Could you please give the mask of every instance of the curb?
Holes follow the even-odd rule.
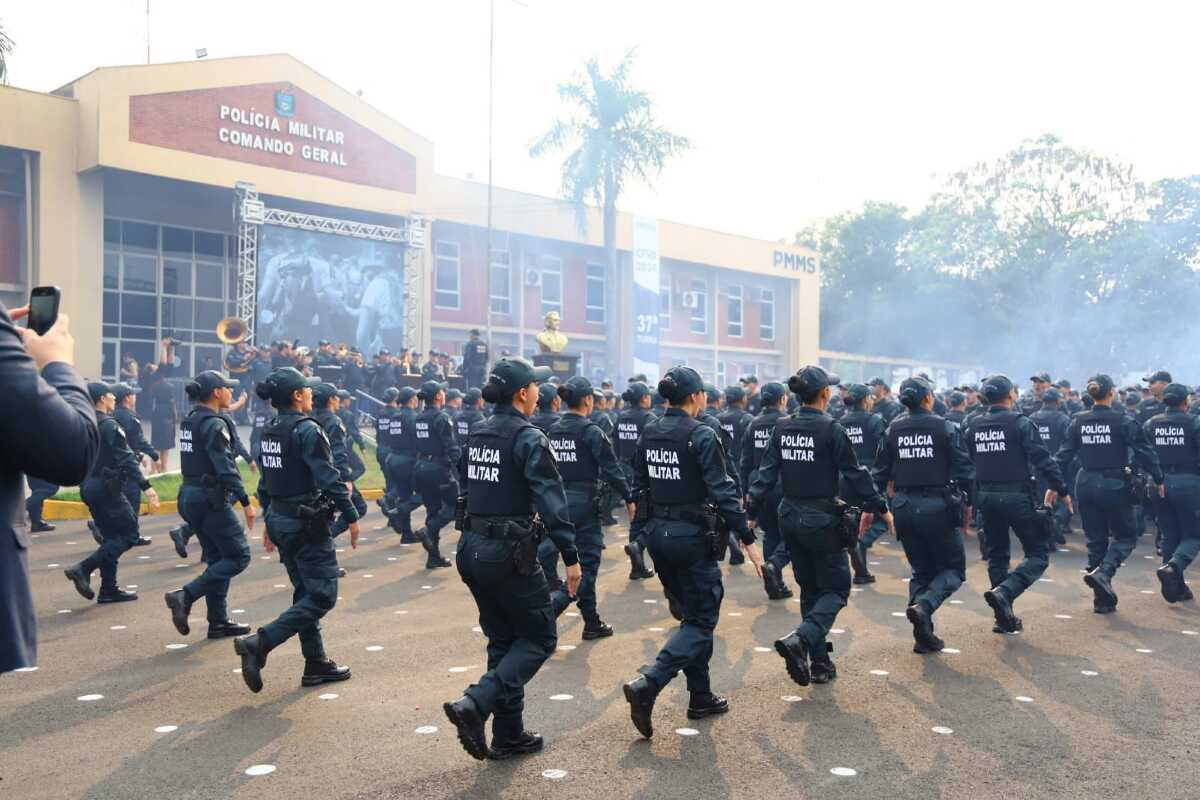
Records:
[[[74,501],[63,501],[50,499],[45,502],[43,512],[43,519],[57,521],[90,519],[91,515],[85,503]],[[147,503],[141,503],[140,515],[158,516],[170,514],[178,514],[177,500],[168,500],[161,503],[158,509],[151,511]],[[384,493],[384,489],[366,489],[360,491],[365,500],[373,500],[382,497]],[[251,501],[254,506],[258,506],[257,499],[252,496]]]

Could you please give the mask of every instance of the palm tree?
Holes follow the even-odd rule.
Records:
[[[655,124],[651,97],[629,85],[629,73],[635,55],[631,49],[609,75],[604,75],[595,57],[585,64],[585,73],[559,85],[558,92],[561,99],[578,107],[571,117],[557,120],[530,148],[530,155],[537,157],[551,151],[574,147],[563,162],[561,191],[564,197],[575,203],[580,230],[586,232],[586,202],[590,201],[603,208],[603,236],[609,274],[615,274],[617,201],[627,181],[632,177],[648,183],[660,174],[669,158],[690,148],[690,141]]]
[[[0,84],[7,84],[7,68],[6,57],[12,50],[15,43],[7,34],[0,24]]]

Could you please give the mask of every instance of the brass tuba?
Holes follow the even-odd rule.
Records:
[[[218,323],[215,330],[216,335],[223,344],[230,345],[235,345],[245,340],[249,333],[249,327],[247,323],[238,317],[227,317]]]

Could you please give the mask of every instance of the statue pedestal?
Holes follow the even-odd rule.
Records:
[[[532,361],[535,366],[542,366],[549,367],[554,375],[565,381],[578,374],[578,364],[580,356],[576,354],[554,353],[539,353],[532,356]]]

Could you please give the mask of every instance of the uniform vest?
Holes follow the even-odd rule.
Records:
[[[547,433],[552,426],[559,421],[560,415],[550,410],[539,409],[529,418],[529,422],[540,429],[543,433]]]
[[[265,429],[271,418],[269,414],[265,412],[259,412],[254,415],[252,422],[252,433],[261,433],[262,430]]]
[[[456,427],[456,432],[460,440],[465,442],[470,434],[471,426],[484,418],[482,414],[478,409],[472,408],[463,410],[455,421]]]
[[[301,415],[287,418],[277,417],[264,431],[261,438],[259,460],[263,478],[266,482],[268,492],[271,497],[279,498],[313,493],[318,490],[315,480],[303,459],[295,434],[296,425],[307,420],[319,425],[312,417]]]
[[[751,457],[753,468],[758,469],[768,448],[776,426],[781,418],[776,412],[768,415],[765,411],[752,421],[746,432],[746,446],[751,448]]]
[[[690,439],[696,428],[701,424],[695,418],[671,416],[677,423],[672,430],[666,430],[662,419],[653,421],[645,426],[642,435],[642,443],[649,480],[650,495],[654,504],[667,506],[700,504],[706,499],[707,491],[696,453],[691,446]]]
[[[201,478],[207,475],[215,475],[215,470],[203,441],[202,430],[207,420],[217,417],[208,408],[197,406],[180,422],[180,440],[179,445],[182,475],[187,478]]]
[[[1043,443],[1053,456],[1062,445],[1070,420],[1064,413],[1056,409],[1044,409],[1030,416],[1030,420],[1035,426]]]
[[[565,418],[552,426],[548,434],[551,449],[555,456],[559,472],[564,482],[596,482],[599,474],[599,466],[584,436],[585,431],[596,424],[589,421],[580,426],[576,422]]]
[[[736,454],[740,450],[742,434],[745,429],[741,423],[745,412],[739,408],[727,410],[716,417],[722,428],[730,438],[733,444],[731,452]]]
[[[1148,434],[1151,444],[1155,447],[1160,463],[1166,466],[1200,469],[1200,465],[1197,461],[1194,422],[1193,417],[1185,413],[1171,411],[1151,417],[1148,424]]]
[[[521,431],[532,426],[526,418],[511,414],[497,414],[489,419],[475,424],[467,441],[467,483],[468,511],[471,515],[528,517],[532,512],[532,497],[529,485],[515,462],[513,451],[516,437]]]
[[[105,430],[112,430],[115,434],[118,441],[126,441],[127,438],[123,429],[117,421],[110,415],[97,413],[98,425],[101,433],[99,453],[90,474],[92,476],[100,476],[103,470],[113,468],[116,463],[115,452],[106,442]]]
[[[1018,414],[1008,410],[1000,412],[988,412],[977,417],[970,425],[967,444],[976,469],[976,478],[979,483],[1002,482],[1012,483],[1026,481],[1030,476],[1027,456],[1017,426]]]
[[[1105,409],[1098,412],[1094,410],[1081,413],[1077,418],[1077,423],[1080,433],[1080,443],[1077,456],[1082,468],[1093,471],[1124,468],[1128,465],[1127,448],[1123,432],[1124,414]]]
[[[416,446],[416,437],[415,422],[417,414],[414,409],[405,407],[397,409],[391,421],[391,452],[406,455],[415,455],[417,451]]]
[[[615,429],[615,449],[618,458],[623,461],[632,461],[636,453],[637,443],[641,436],[647,422],[652,416],[648,411],[639,408],[624,410],[618,416]]]
[[[380,450],[390,450],[392,446],[392,425],[397,409],[391,406],[382,408],[375,418],[375,427],[377,448]]]
[[[440,409],[432,408],[426,408],[412,421],[413,435],[415,439],[416,452],[421,455],[432,456],[443,456],[445,451],[439,435],[434,432],[434,422],[443,413]]]
[[[907,414],[893,421],[887,432],[889,445],[894,451],[893,480],[896,488],[939,487],[947,485],[949,481],[949,450],[950,444],[945,432],[946,423],[944,419],[932,414]]]
[[[800,414],[780,421],[775,427],[774,438],[781,457],[781,479],[783,494],[791,499],[818,498],[834,498],[837,494],[838,472],[833,453],[833,419],[825,414]]]
[[[849,437],[859,463],[863,465],[870,465],[874,463],[878,448],[878,426],[872,425],[871,420],[875,415],[865,411],[857,410],[845,414],[839,422],[846,431]]]

